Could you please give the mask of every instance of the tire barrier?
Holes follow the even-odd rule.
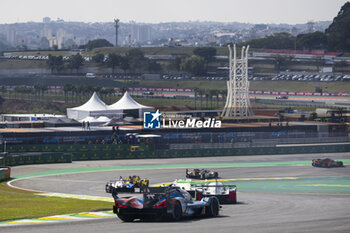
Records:
[[[72,161],[72,154],[70,153],[58,153],[60,152],[52,153],[44,153],[39,152],[35,153],[19,153],[9,154],[5,157],[4,158],[4,165],[9,166],[25,165],[34,164],[58,163],[71,163]]]
[[[11,172],[11,168],[9,167],[0,167],[0,182],[3,181],[5,181],[9,179],[10,177]]]

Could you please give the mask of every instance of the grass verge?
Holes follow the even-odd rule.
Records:
[[[66,214],[84,212],[88,211],[111,210],[112,208],[112,204],[107,202],[99,201],[92,201],[75,199],[54,197],[45,197],[36,195],[32,192],[16,189],[7,186],[5,182],[0,182],[0,221],[3,221],[17,219],[32,218],[56,215],[61,214]]]

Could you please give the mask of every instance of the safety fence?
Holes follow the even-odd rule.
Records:
[[[259,147],[275,147],[279,145],[283,145],[288,146],[288,144],[314,144],[321,145],[319,144],[342,143],[350,143],[350,137],[318,137],[316,138],[290,138],[268,139],[249,139],[249,138],[245,141],[236,142],[216,143],[183,143],[169,144],[169,149],[207,149],[230,148],[238,148]]]
[[[0,165],[5,166],[12,166],[28,164],[53,163],[65,163],[73,161],[96,160],[134,159],[165,158],[205,157],[214,156],[262,155],[271,154],[289,154],[314,153],[350,152],[350,144],[345,143],[343,144],[314,145],[302,146],[295,145],[291,146],[286,145],[270,147],[248,147],[226,148],[210,148],[164,149],[151,149],[139,146],[130,146],[123,148],[113,144],[109,145],[80,145],[76,148],[77,145],[72,146],[77,150],[66,151],[66,153],[62,152],[46,152],[26,153],[12,153],[0,160]],[[70,145],[59,145],[63,147],[71,148]],[[37,147],[38,149],[43,147]],[[130,148],[134,147],[134,150]]]
[[[12,144],[8,144],[5,150],[9,153],[33,152],[77,152],[81,153],[86,152],[94,152],[98,153],[105,152],[111,152],[130,151],[135,150],[135,145],[138,151],[150,150],[154,146],[145,144],[129,145],[131,144]],[[3,150],[3,145],[0,145],[0,150]]]
[[[52,153],[41,152],[38,152],[34,153],[14,153],[8,154],[0,160],[1,164],[1,166],[12,166],[23,165],[36,164],[57,163],[71,163],[72,161],[72,154],[70,153],[64,153],[60,152]]]

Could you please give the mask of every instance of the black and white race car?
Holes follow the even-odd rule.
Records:
[[[202,199],[204,197],[210,197],[214,196],[218,198],[221,204],[236,204],[237,202],[237,189],[236,185],[231,185],[223,184],[222,182],[214,181],[216,182],[211,182],[207,184],[197,185],[195,189],[195,199],[198,200]]]
[[[203,179],[214,179],[218,178],[218,172],[214,171],[211,171],[207,169],[199,169],[195,168],[197,169],[191,169],[193,170],[186,169],[186,178]]]
[[[119,180],[113,180],[106,183],[105,189],[107,193],[112,193],[113,189],[116,189],[117,192],[135,192],[135,186],[133,183],[126,181],[122,179],[117,179]]]

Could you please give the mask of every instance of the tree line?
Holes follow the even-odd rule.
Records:
[[[333,21],[325,31],[326,32],[322,32],[318,31],[310,33],[300,34],[295,37],[288,33],[278,33],[262,38],[249,40],[241,44],[244,45],[249,45],[253,48],[268,49],[286,49],[295,50],[293,49],[302,50],[314,50],[318,49],[320,50],[339,51],[350,52],[350,2],[346,2],[341,8],[337,16],[333,20]]]

